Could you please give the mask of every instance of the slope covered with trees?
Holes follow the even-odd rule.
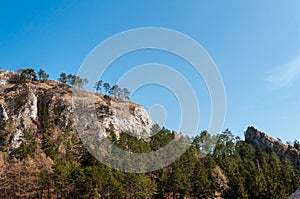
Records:
[[[2,104],[0,108],[0,198],[231,198],[288,198],[300,184],[300,173],[299,166],[282,153],[267,147],[259,147],[253,144],[246,142],[235,136],[228,129],[214,137],[204,130],[198,136],[190,138],[191,144],[187,151],[177,160],[170,165],[153,172],[138,174],[127,173],[113,169],[96,160],[85,148],[78,136],[69,115],[63,113],[69,110],[65,100],[69,97],[70,91],[62,85],[48,80],[48,75],[42,70],[37,76],[33,70],[22,70],[19,75],[10,75],[9,86],[2,86],[0,102],[8,105],[6,112]],[[118,147],[127,151],[140,153],[158,150],[180,135],[164,128],[155,130],[156,134],[147,139],[138,139],[128,132],[124,132],[117,135],[112,127],[107,136]],[[113,94],[108,83],[96,82],[95,89],[99,92],[105,92]],[[294,144],[287,147],[291,151],[299,154],[299,142],[295,140]],[[61,83],[66,83],[75,76],[65,74],[60,77]],[[36,90],[41,90],[36,98],[30,97],[33,85]],[[28,104],[36,104],[37,109],[32,111]]]
[[[59,153],[54,139],[49,135],[45,135],[42,151],[36,151],[34,147],[29,150],[32,141],[28,137],[28,142],[22,146],[13,154],[1,151],[0,188],[3,198],[29,197],[36,198],[87,198],[211,198],[219,196],[226,198],[287,198],[299,185],[300,179],[299,170],[287,159],[280,159],[274,151],[267,151],[260,149],[256,149],[251,145],[234,138],[230,131],[226,131],[219,135],[215,146],[211,146],[211,153],[201,158],[201,149],[203,145],[203,137],[208,132],[203,132],[195,138],[191,146],[182,157],[170,165],[154,172],[143,174],[131,174],[112,169],[104,165],[91,156],[79,142],[73,142],[77,139],[67,141],[67,150],[64,155]],[[163,129],[148,141],[139,140],[123,132],[117,141],[112,131],[111,138],[120,148],[137,152],[146,152],[150,150],[156,150],[173,139],[175,134],[165,129]]]

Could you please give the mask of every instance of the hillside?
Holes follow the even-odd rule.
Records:
[[[250,126],[245,133],[245,141],[234,136],[228,129],[217,136],[211,136],[208,132],[204,131],[194,138],[189,149],[177,160],[168,166],[152,172],[139,174],[127,173],[110,168],[98,161],[89,154],[79,138],[76,125],[79,121],[75,119],[72,104],[72,92],[74,88],[68,85],[52,80],[36,80],[22,77],[16,73],[0,70],[0,198],[171,198],[287,198],[300,186],[299,151],[298,145],[288,146]],[[137,104],[118,98],[106,95],[91,93],[81,90],[87,96],[93,96],[97,121],[101,130],[96,136],[106,136],[118,147],[131,153],[146,153],[159,150],[179,135],[164,128],[160,129],[153,123],[144,108]]]

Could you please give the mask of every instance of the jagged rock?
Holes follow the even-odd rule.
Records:
[[[12,151],[19,147],[20,146],[22,142],[22,138],[23,134],[22,130],[18,130],[13,136],[12,141],[11,139],[10,148],[9,146],[10,151]]]
[[[275,139],[260,131],[253,127],[248,127],[247,131],[245,133],[245,140],[246,142],[251,144],[255,147],[257,148],[261,148],[272,151],[276,152],[278,156],[282,158],[282,159],[287,158],[291,160],[294,164],[299,165],[300,165],[300,153],[298,150],[293,147],[289,147],[286,145]]]
[[[287,150],[287,146],[275,139],[258,130],[253,127],[248,127],[247,131],[245,133],[245,141],[252,144],[257,147],[260,147],[265,149],[268,148],[272,150],[275,150],[276,146],[278,146],[282,147],[283,150]]]

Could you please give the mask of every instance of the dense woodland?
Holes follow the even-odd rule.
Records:
[[[50,120],[46,103],[39,103],[39,118],[37,122],[38,132],[28,129],[23,132],[23,141],[19,147],[12,151],[5,145],[4,138],[14,124],[9,120],[0,122],[0,198],[85,198],[89,199],[100,198],[215,198],[219,196],[223,198],[250,198],[277,199],[288,198],[300,184],[300,172],[299,165],[294,164],[288,159],[280,157],[273,150],[256,148],[235,136],[228,130],[221,133],[217,136],[211,136],[205,130],[194,138],[190,138],[192,142],[188,150],[177,160],[167,167],[148,173],[141,174],[127,173],[110,168],[97,160],[87,151],[74,131],[70,122],[62,128],[61,124],[66,123],[65,118],[60,117],[61,109],[57,107],[54,120]],[[137,153],[155,151],[165,146],[178,135],[164,128],[149,139],[145,140],[130,136],[130,133],[121,133],[118,139],[113,129],[109,135],[109,139],[122,149]],[[21,76],[28,78],[37,78],[31,70],[21,71]],[[39,76],[40,81],[44,81],[49,77],[40,71]],[[299,142],[295,141],[294,146],[298,147]]]
[[[58,153],[57,147],[59,140],[63,141],[63,136],[54,141],[49,134],[43,137],[43,150],[47,156],[42,156],[36,149],[37,144],[31,133],[27,131],[26,138],[27,142],[22,144],[12,155],[2,150],[1,154],[4,159],[0,168],[0,188],[1,198],[185,198],[213,198],[217,193],[225,198],[287,198],[300,184],[299,168],[295,167],[289,160],[279,158],[274,151],[256,149],[251,145],[234,138],[230,131],[226,131],[219,135],[215,145],[211,146],[211,153],[202,158],[202,148],[207,146],[207,132],[203,132],[195,138],[190,147],[182,157],[167,167],[150,173],[140,174],[126,173],[112,169],[104,165],[91,156],[81,144],[73,137],[74,143],[68,141],[67,152],[63,155]],[[136,152],[146,152],[150,150],[156,150],[165,145],[173,139],[175,134],[163,128],[148,141],[139,140],[125,133],[121,133],[119,140],[114,140],[115,144],[124,149]]]

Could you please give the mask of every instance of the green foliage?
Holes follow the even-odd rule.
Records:
[[[121,88],[117,85],[113,85],[109,91],[109,94],[115,96],[113,97],[117,97],[120,98],[121,94]]]
[[[174,138],[174,134],[173,134],[168,130],[164,128],[161,130],[153,136],[150,142],[150,146],[153,151],[156,151],[170,143]]]
[[[5,190],[8,185],[19,186],[12,191],[21,190],[22,186],[18,184],[23,168],[19,165],[26,165],[26,169],[31,175],[27,178],[28,184],[34,184],[38,191],[34,198],[170,198],[215,198],[218,194],[223,198],[263,198],[270,199],[288,198],[300,184],[300,166],[269,149],[256,148],[237,137],[228,129],[216,136],[211,135],[205,130],[194,138],[187,151],[178,159],[170,165],[155,171],[144,174],[125,173],[106,166],[93,157],[78,139],[72,133],[72,122],[62,114],[66,108],[62,101],[58,101],[54,106],[53,112],[54,118],[50,117],[49,105],[54,93],[47,92],[39,95],[38,102],[38,130],[36,134],[26,128],[22,121],[23,135],[20,140],[21,144],[14,152],[5,145],[9,141],[6,130],[13,127],[13,119],[6,121],[0,121],[0,189]],[[164,147],[178,137],[175,133],[155,125],[153,131],[153,136],[144,140],[132,136],[129,132],[116,135],[112,124],[108,132],[108,139],[118,147],[132,153],[147,153],[151,151],[157,151]],[[37,76],[32,68],[20,70],[20,75],[12,75],[9,82],[17,85],[12,86],[13,95],[5,97],[6,103],[11,105],[12,109],[10,112],[16,115],[23,109],[29,95],[28,81],[36,80]],[[122,89],[117,85],[112,86],[99,80],[94,86],[97,93],[103,90],[113,96],[104,95],[105,106],[100,107],[100,113],[109,115],[112,96],[129,100],[130,93],[127,88]],[[58,81],[82,89],[88,80],[71,74],[61,73]],[[45,164],[40,163],[38,167],[29,167],[39,161],[38,156],[41,151],[47,155],[46,159],[51,159],[52,170],[45,170]],[[299,157],[300,143],[296,140],[289,144],[289,151],[294,152],[292,156]],[[48,80],[48,75],[41,69],[38,73],[39,80]],[[3,164],[2,156],[11,153],[10,159]],[[12,198],[3,190],[0,195],[4,198]],[[134,114],[134,106],[129,104],[129,113]],[[116,157],[111,159],[119,164],[121,160]],[[10,183],[2,184],[3,179]],[[11,169],[9,164],[16,165]],[[281,146],[279,142],[274,145]],[[3,168],[8,168],[5,173]],[[175,151],[180,146],[176,146]],[[144,162],[139,162],[140,166]],[[39,176],[38,180],[34,177]]]
[[[42,140],[43,149],[44,149],[46,155],[50,157],[52,158],[50,159],[56,160],[58,155],[58,147],[55,141],[56,140],[53,140],[49,134],[48,135],[44,135],[43,139]]]
[[[49,76],[50,75],[46,74],[44,70],[40,69],[38,72],[38,74],[39,80],[43,81],[48,80]]]
[[[21,76],[18,74],[12,74],[9,79],[9,83],[16,84],[24,84],[26,82],[26,78],[22,76]]]
[[[152,196],[156,194],[157,189],[156,184],[152,181],[144,174],[135,174],[129,173],[125,175],[124,178],[123,186],[125,186],[125,187],[127,198],[134,198],[141,199],[152,198]]]
[[[100,80],[96,82],[94,87],[96,91],[97,92],[101,92],[102,88],[102,84],[103,82],[104,81]]]
[[[27,101],[29,94],[29,87],[25,84],[22,89],[15,94],[15,96],[11,97],[10,96],[6,96],[6,99],[7,103],[11,104],[11,106],[13,114],[18,114],[23,108]]]
[[[118,98],[128,100],[130,99],[130,93],[128,89],[126,88],[123,89],[121,88],[117,85],[116,84],[111,87],[110,86],[108,83],[104,83],[103,86],[106,92],[107,93],[115,97],[116,98]]]
[[[58,81],[60,81],[62,83],[66,84],[67,82],[67,77],[66,73],[62,72],[64,73],[61,73],[59,78]]]
[[[22,138],[22,142],[20,145],[13,153],[14,157],[15,157],[18,159],[22,160],[28,157],[33,157],[35,153],[37,147],[37,143],[34,136],[31,131],[25,130],[24,129]]]
[[[106,94],[107,93],[109,92],[111,88],[109,82],[108,84],[107,82],[103,84],[103,86],[105,90]]]
[[[62,72],[60,79],[61,82],[65,82],[72,86],[77,87],[75,88],[82,89],[88,82],[89,81],[85,78],[82,78],[78,76],[70,74],[67,75],[67,76],[63,73]]]
[[[25,69],[22,69],[20,74],[21,76],[26,78],[27,79],[36,80],[37,78],[36,72],[33,70],[35,69],[29,68]]]
[[[85,178],[85,174],[83,169],[75,162],[67,162],[61,163],[63,162],[57,162],[54,167],[54,172],[53,176],[55,183],[55,191],[58,196],[64,198],[74,198],[74,197],[79,195],[80,193],[80,186],[83,181]]]
[[[61,130],[66,131],[70,131],[70,125],[71,125],[70,121],[68,121],[65,115],[62,115],[63,111],[67,108],[64,104],[62,100],[58,100],[55,105],[53,110],[54,114],[54,124],[58,126]]]
[[[209,144],[214,138],[206,132],[202,132],[199,136],[196,136],[189,149],[177,160],[167,167],[145,174],[138,174],[126,173],[107,167],[94,158],[83,146],[78,148],[80,157],[76,158],[73,151],[75,146],[73,138],[66,141],[68,135],[62,135],[54,139],[49,132],[45,134],[42,144],[47,155],[56,161],[53,167],[53,175],[49,175],[41,171],[41,185],[43,189],[54,190],[47,194],[57,198],[180,198],[213,198],[218,193],[224,198],[286,198],[293,192],[300,182],[299,170],[287,159],[281,160],[275,153],[260,149],[256,149],[251,145],[236,139],[228,129],[218,136],[216,145],[210,146],[205,145],[206,140]],[[175,138],[175,134],[163,128],[147,141],[135,138],[127,133],[121,133],[118,140],[112,128],[108,138],[117,146],[128,151],[141,153],[159,149],[165,146]],[[34,136],[29,132],[24,132],[24,143],[15,154],[20,159],[35,153],[30,147],[34,145]],[[65,143],[65,159],[58,158],[59,154],[58,147]],[[205,157],[202,150],[209,152]]]
[[[128,89],[127,88],[123,88],[122,93],[122,98],[126,100],[130,100],[130,93]]]
[[[191,195],[197,198],[209,198],[213,195],[215,190],[215,186],[216,186],[214,182],[215,181],[211,175],[212,171],[210,167],[206,167],[202,160],[198,160],[195,165],[194,169],[193,174],[191,177],[191,186],[192,188]]]
[[[44,96],[39,97],[38,102],[38,112],[40,127],[41,130],[44,130],[48,128],[50,124],[49,121],[49,112],[48,107],[50,102],[51,96],[46,95]]]
[[[0,130],[3,130],[6,126],[7,125],[6,121],[2,120],[0,120]],[[0,141],[0,143],[1,143],[1,142]]]
[[[80,76],[73,76],[72,85],[79,89],[85,88],[83,87],[88,83],[88,79],[79,77]]]
[[[295,149],[300,150],[300,142],[296,140],[295,139],[293,144],[294,148],[297,148]]]
[[[84,88],[84,86],[88,83],[88,79],[79,77],[79,76],[74,75],[70,74],[66,75],[67,74],[63,72],[62,74],[61,72],[59,79],[58,77],[58,81],[59,81],[64,84],[69,84],[70,86],[74,86],[76,88],[80,89]]]

